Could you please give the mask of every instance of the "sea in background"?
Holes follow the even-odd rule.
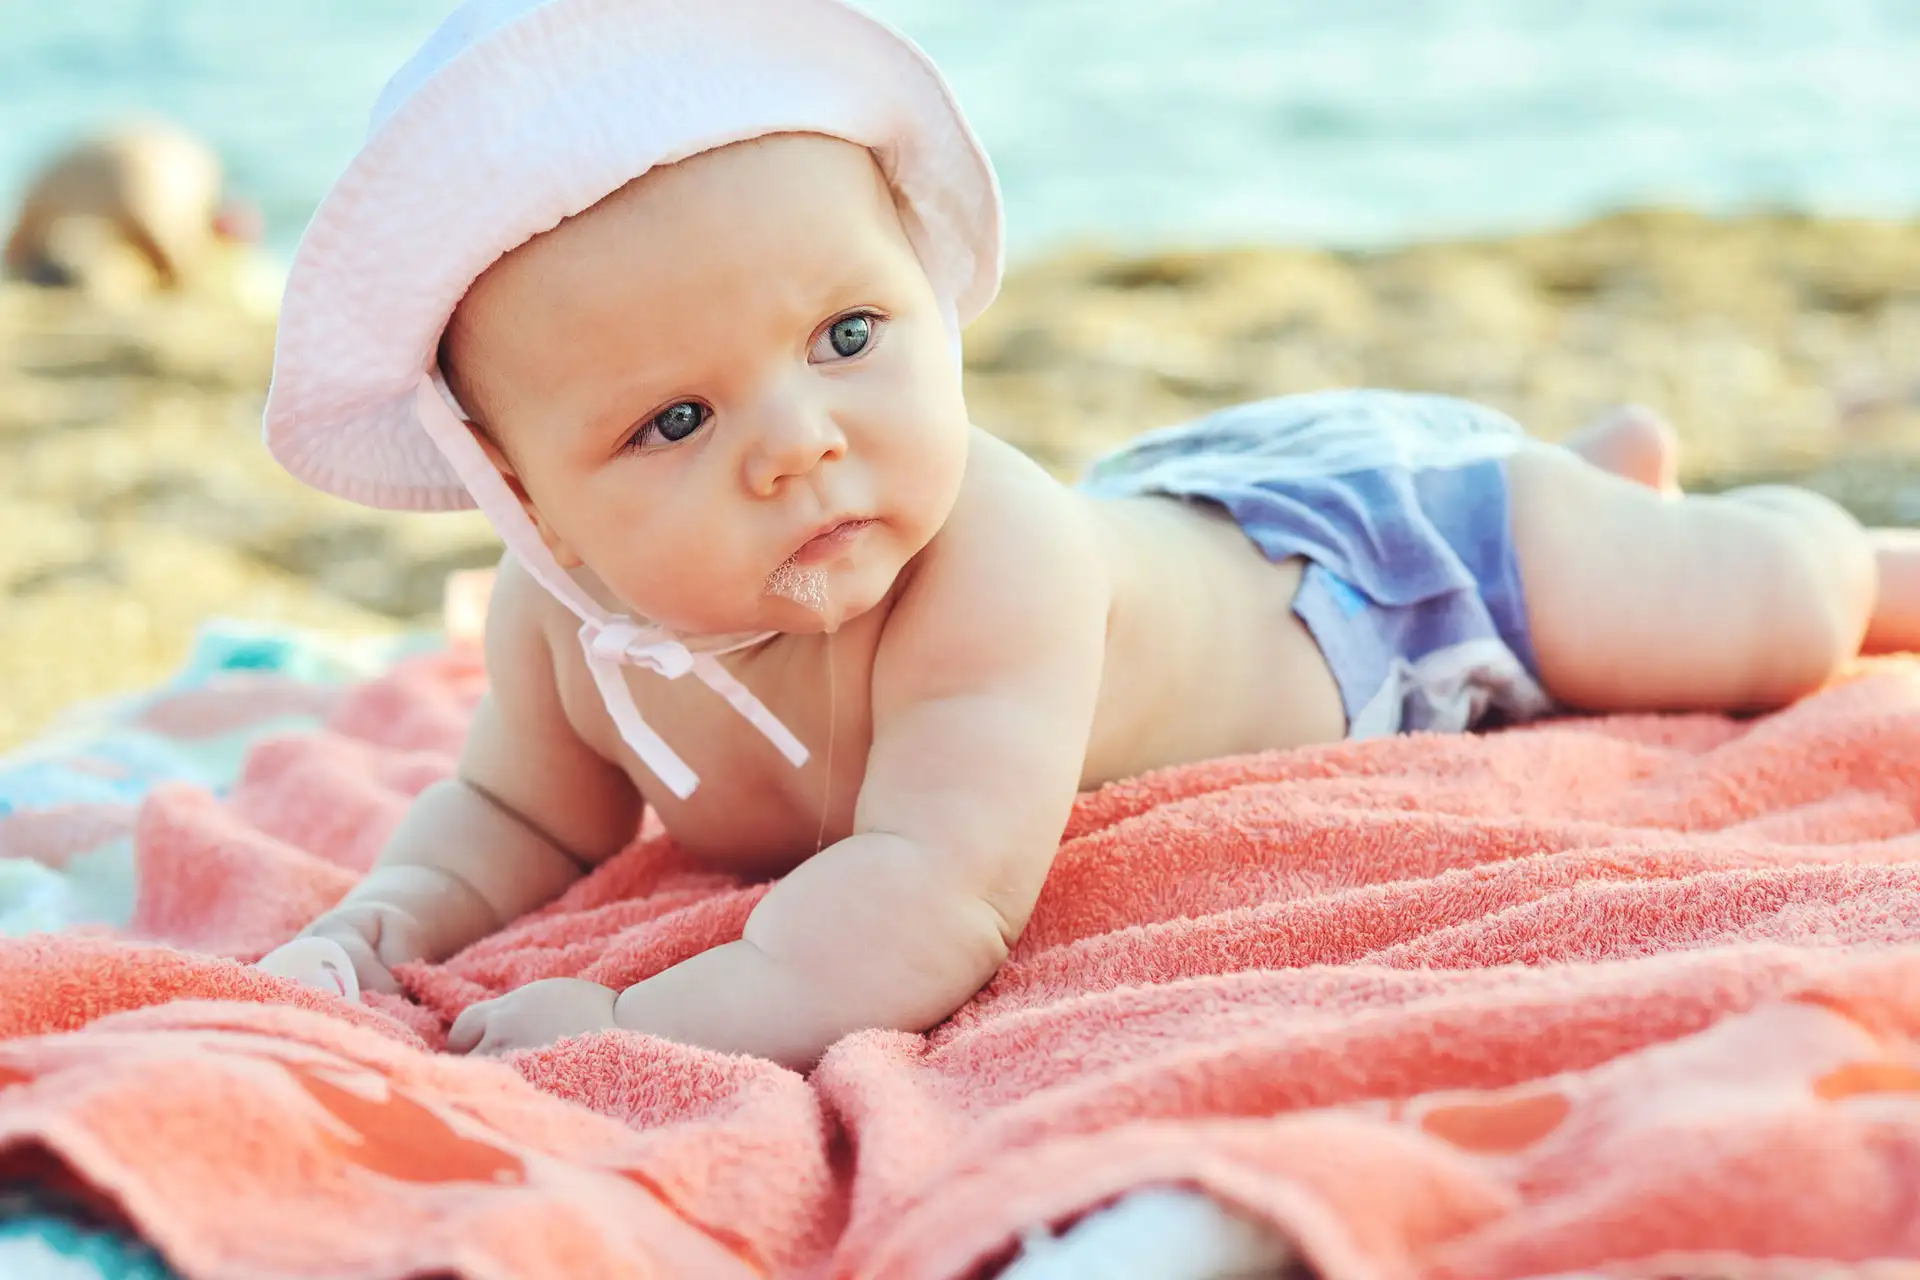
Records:
[[[1015,258],[1090,239],[1116,248],[1282,242],[1359,247],[1562,225],[1616,207],[1656,204],[1723,212],[1787,208],[1815,213],[1914,216],[1920,203],[1920,0],[979,0],[872,0],[867,7],[916,38],[948,73],[1002,175]],[[287,254],[323,192],[354,151],[380,85],[452,7],[446,0],[0,0],[0,211],[10,207],[32,166],[51,149],[102,118],[148,110],[172,116],[213,139],[227,159],[236,189],[263,208],[273,246]]]

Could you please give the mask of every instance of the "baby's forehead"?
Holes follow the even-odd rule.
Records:
[[[647,170],[529,244],[606,221],[629,220],[662,237],[680,232],[700,239],[742,230],[764,230],[767,223],[801,223],[824,215],[839,223],[898,222],[898,202],[877,157],[865,147],[823,134],[794,133],[762,136],[710,149]]]
[[[909,235],[895,194],[875,156],[864,147],[820,135],[793,133],[733,144],[651,170],[497,260],[474,282],[450,316],[439,348],[439,365],[468,397],[485,399],[486,384],[518,373],[542,379],[564,365],[586,361],[599,336],[616,333],[648,340],[665,360],[668,346],[709,349],[757,324],[780,330],[818,322],[824,309],[866,302],[895,307],[926,296],[931,283]]]
[[[758,258],[782,277],[818,275],[828,279],[879,272],[917,261],[904,230],[897,196],[872,152],[856,144],[818,134],[780,134],[756,138],[705,151],[646,172],[551,229],[502,255],[474,283],[461,305],[464,309],[496,292],[523,297],[568,293],[581,278],[633,259],[642,248],[650,266],[664,276],[697,275],[702,269]]]

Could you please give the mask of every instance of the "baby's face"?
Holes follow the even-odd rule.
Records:
[[[958,494],[969,433],[956,358],[941,308],[902,229],[883,178],[866,150],[821,136],[790,134],[728,146],[655,171],[499,260],[473,285],[448,327],[449,382],[492,440],[482,440],[565,567],[584,565],[611,602],[685,633],[823,629],[873,607],[940,527]]]

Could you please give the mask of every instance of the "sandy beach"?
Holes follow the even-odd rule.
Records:
[[[1716,221],[1678,212],[1612,216],[1552,234],[1354,255],[1268,247],[1127,257],[1091,248],[1060,253],[1011,273],[1001,298],[966,337],[973,417],[1068,478],[1101,450],[1133,433],[1239,400],[1365,383],[1458,393],[1498,406],[1550,439],[1610,404],[1633,399],[1671,414],[1689,448],[1685,478],[1698,487],[1789,477],[1832,494],[1874,523],[1920,523],[1920,224],[1847,222],[1785,216]],[[200,620],[222,614],[369,633],[433,625],[446,572],[493,562],[498,546],[477,516],[387,515],[307,491],[272,464],[259,441],[259,414],[271,365],[272,320],[207,296],[168,296],[110,305],[63,292],[5,283],[0,295],[0,750],[28,739],[68,703],[161,681],[180,661]]]

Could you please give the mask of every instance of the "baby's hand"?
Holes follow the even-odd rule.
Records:
[[[456,1053],[488,1053],[543,1046],[567,1037],[616,1027],[615,1004],[620,994],[610,987],[576,978],[554,978],[534,982],[494,999],[473,1004],[460,1015],[449,1032],[448,1049]]]
[[[344,903],[316,919],[299,936],[325,937],[339,944],[348,956],[361,989],[397,995],[401,989],[391,973],[392,966],[429,957],[427,932],[412,912],[387,903],[366,901]]]

